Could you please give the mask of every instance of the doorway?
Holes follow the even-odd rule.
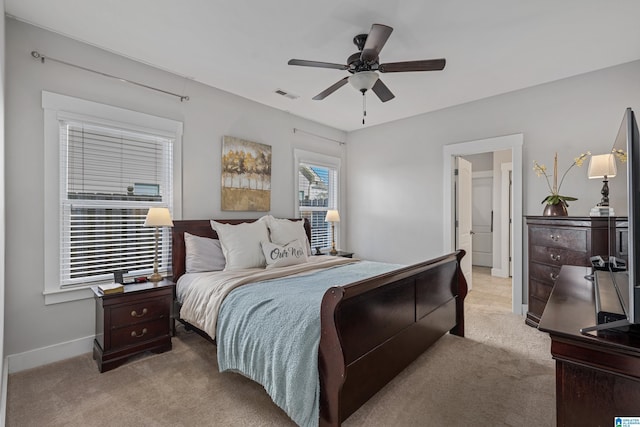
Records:
[[[516,134],[443,146],[443,202],[444,246],[445,250],[453,251],[455,247],[455,189],[455,157],[496,151],[511,150],[510,167],[512,168],[510,181],[512,198],[507,204],[512,218],[511,222],[503,234],[511,235],[511,246],[511,250],[506,249],[510,253],[512,267],[501,265],[500,270],[512,271],[511,277],[512,289],[512,312],[518,314],[523,314],[522,247],[522,152],[523,134]],[[500,252],[504,250],[500,244]]]

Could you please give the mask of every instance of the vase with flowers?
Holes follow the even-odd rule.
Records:
[[[545,216],[568,216],[567,206],[569,201],[579,200],[574,197],[561,195],[560,192],[561,187],[568,172],[575,166],[581,167],[585,160],[591,153],[589,152],[580,154],[567,169],[561,177],[559,184],[558,181],[558,156],[556,151],[554,158],[553,175],[548,174],[546,166],[540,164],[534,160],[534,170],[538,177],[544,176],[551,194],[548,195],[543,199],[542,204],[546,204],[543,214]],[[550,181],[551,177],[553,181],[553,186]]]

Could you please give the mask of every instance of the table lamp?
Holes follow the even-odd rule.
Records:
[[[590,160],[588,171],[588,179],[603,179],[603,186],[601,191],[602,197],[601,202],[596,206],[609,207],[609,194],[608,179],[615,177],[617,172],[615,158],[613,154],[605,154],[601,155],[593,155]]]
[[[335,247],[335,223],[340,221],[339,212],[336,210],[328,210],[325,218],[325,222],[331,223],[332,231],[332,247],[329,253],[332,255],[337,255],[337,251]]]
[[[174,227],[169,209],[164,207],[151,207],[148,212],[144,224],[145,227],[155,227],[155,246],[154,265],[153,274],[147,279],[152,282],[158,282],[162,280],[162,276],[158,273],[158,258],[159,236],[159,227]]]

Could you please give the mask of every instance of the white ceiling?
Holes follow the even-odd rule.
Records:
[[[397,97],[383,105],[372,92],[367,94],[367,127],[627,62],[640,59],[640,0],[354,0],[233,0],[6,0],[6,13],[19,19],[90,44],[193,79],[197,81],[294,114],[347,131],[362,129],[362,95],[348,84],[322,101],[312,101],[312,97],[347,75],[347,71],[290,66],[286,62],[293,58],[345,64],[348,56],[358,50],[351,41],[356,34],[368,32],[373,22],[385,24],[395,28],[379,57],[381,63],[446,57],[448,63],[442,72],[381,73],[381,78]],[[292,100],[273,93],[277,88],[298,95],[298,99]],[[63,59],[64,53],[41,53]],[[91,68],[91,64],[78,64]]]

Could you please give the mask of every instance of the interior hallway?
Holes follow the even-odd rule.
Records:
[[[484,306],[501,311],[511,311],[512,307],[512,279],[492,276],[490,272],[491,268],[478,266],[472,266],[473,282],[473,287],[465,300],[465,303]]]

